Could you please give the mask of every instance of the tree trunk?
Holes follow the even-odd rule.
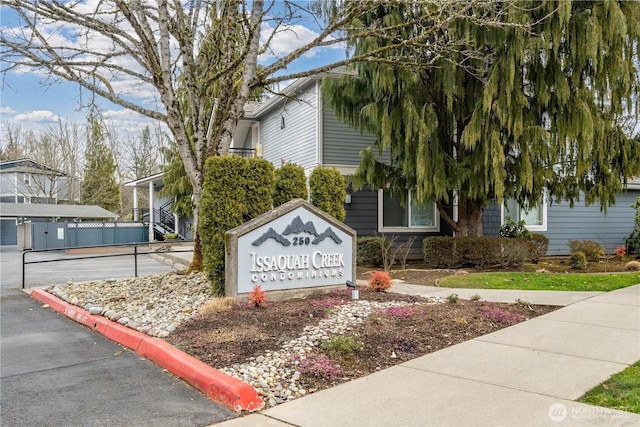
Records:
[[[201,191],[203,186],[204,174],[200,174],[202,178],[196,186],[192,184],[193,192],[192,196],[193,212],[193,241],[194,243],[192,260],[188,270],[191,271],[203,271],[203,256],[200,236],[199,227],[199,218],[200,214],[199,210]]]
[[[458,205],[458,216],[457,227],[454,231],[456,236],[483,236],[483,206],[466,198],[460,198]]]
[[[437,205],[438,211],[444,222],[446,222],[451,228],[456,236],[483,236],[483,205],[469,199],[460,197],[458,201],[458,220],[454,221],[452,217],[447,212],[444,206],[439,203]]]

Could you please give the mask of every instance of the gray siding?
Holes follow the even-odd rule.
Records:
[[[365,132],[361,134],[359,130],[354,129],[348,125],[339,121],[333,111],[329,108],[325,102],[322,119],[323,123],[323,164],[348,165],[359,165],[361,160],[360,152],[371,145],[375,142],[375,138],[372,134]]]
[[[362,190],[364,191],[352,192],[352,202],[349,204],[345,204],[346,214],[345,224],[356,230],[358,237],[376,236],[378,225],[377,213],[378,215],[378,195],[376,191]]]
[[[349,204],[345,204],[346,214],[345,224],[356,230],[358,237],[369,237],[383,234],[378,231],[378,191],[365,190],[352,192],[352,202]],[[409,240],[412,236],[416,237],[411,249],[410,256],[411,259],[422,259],[422,241],[425,237],[430,236],[451,235],[451,231],[444,221],[440,220],[440,232],[434,233],[418,233],[410,231],[404,232],[385,233],[385,236],[390,239],[396,237],[395,243],[400,244]]]
[[[491,236],[496,236],[500,234],[501,216],[501,209],[499,205],[495,202],[490,205],[485,207],[483,213],[483,231],[484,235]]]
[[[0,222],[0,245],[17,245],[17,225],[15,219],[2,219]]]
[[[618,194],[616,204],[609,207],[606,214],[600,210],[600,204],[595,204],[587,207],[577,201],[572,209],[567,202],[553,203],[547,207],[547,231],[537,233],[545,235],[549,240],[548,256],[569,255],[568,242],[572,240],[594,240],[610,255],[616,247],[622,246],[634,227],[635,211],[631,206],[640,195],[640,191],[630,189],[630,191]],[[485,235],[499,235],[499,230],[501,210],[499,205],[493,204],[485,209],[483,222]],[[495,217],[498,221],[497,227]]]
[[[16,188],[15,181],[16,177],[14,172],[10,172],[6,173],[0,173],[0,195],[7,196],[15,196],[16,192]],[[15,202],[15,197],[14,200]]]
[[[311,84],[295,98],[290,99],[274,108],[260,119],[260,140],[263,146],[263,157],[278,167],[284,162],[291,162],[310,170],[317,166],[317,105],[315,83]],[[282,125],[282,119],[284,119],[284,129]]]
[[[634,226],[635,210],[631,206],[640,195],[640,191],[628,191],[617,196],[616,204],[608,208],[606,214],[600,210],[600,205],[593,205],[586,207],[578,201],[572,209],[567,202],[557,203],[548,206],[547,217],[547,231],[540,233],[547,236],[550,241],[548,255],[565,255],[569,254],[568,241],[573,240],[592,240],[600,244],[610,255],[614,249],[624,244],[624,239],[629,236]]]

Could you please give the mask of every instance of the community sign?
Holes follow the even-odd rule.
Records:
[[[355,266],[355,244],[356,234],[354,230],[305,201],[298,199],[287,203],[242,225],[227,232],[225,293],[228,297],[251,292],[256,284],[266,291],[273,291],[341,285],[345,284],[347,280],[354,280]]]

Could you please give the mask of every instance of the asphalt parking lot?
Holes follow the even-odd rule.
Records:
[[[92,331],[42,306],[21,290],[22,253],[13,247],[0,247],[0,422],[2,426],[41,426],[45,425],[68,426],[120,426],[124,425],[147,426],[204,426],[237,416],[233,412],[216,404],[194,389],[149,361]],[[125,257],[82,260],[56,252],[57,257],[64,256],[69,261],[27,265],[26,287],[42,286],[58,283],[133,276],[133,260]],[[148,256],[140,256],[138,269],[139,275],[172,270],[169,266]],[[26,255],[33,260],[45,255],[36,253]]]

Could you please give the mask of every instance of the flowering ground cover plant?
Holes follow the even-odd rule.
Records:
[[[201,309],[197,315],[177,328],[167,339],[173,345],[218,369],[245,363],[266,353],[280,351],[284,359],[300,372],[303,387],[309,392],[326,388],[473,338],[504,328],[515,322],[543,314],[556,309],[548,306],[528,306],[521,304],[490,304],[486,302],[458,300],[454,305],[444,302],[435,304],[422,298],[385,292],[377,292],[367,287],[360,287],[360,300],[380,302],[398,302],[404,305],[375,310],[355,326],[348,328],[341,334],[328,334],[328,339],[303,356],[293,354],[287,355],[281,349],[284,344],[307,333],[308,328],[336,314],[339,309],[352,302],[350,290],[345,289],[308,297],[279,302],[271,302],[262,308],[247,304],[231,304],[217,308]]]

